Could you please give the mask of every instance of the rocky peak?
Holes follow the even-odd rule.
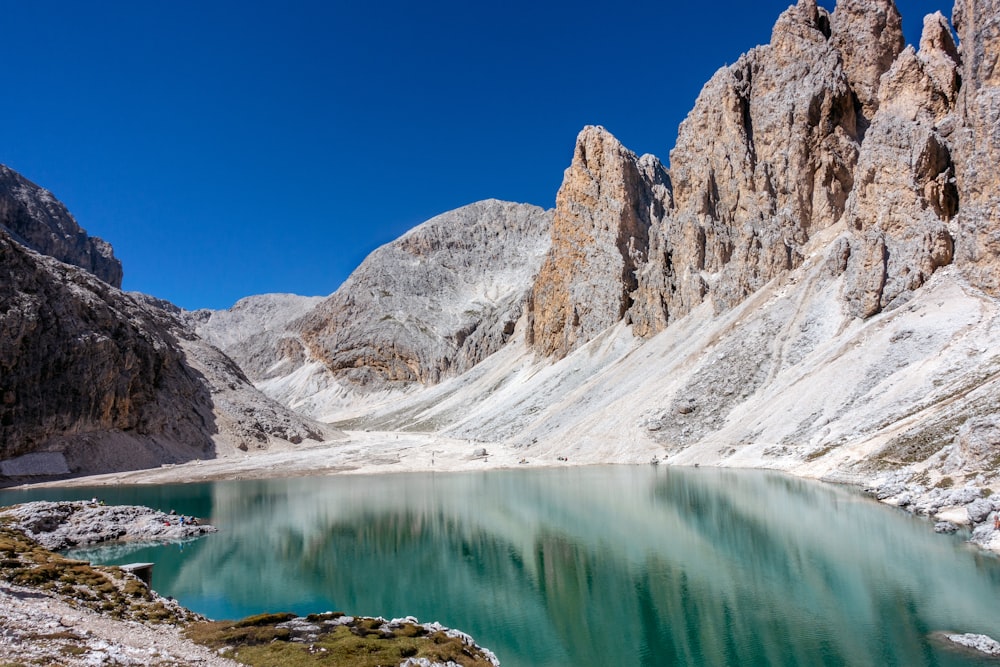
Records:
[[[123,276],[121,263],[114,255],[111,246],[100,238],[88,236],[65,207],[48,191],[36,185],[6,166],[0,164],[0,229],[4,229],[18,242],[36,251],[67,263],[81,267],[113,286],[120,288]]]
[[[973,284],[995,296],[1000,295],[1000,235],[996,221],[1000,219],[1000,179],[996,170],[1000,161],[1000,0],[956,0],[953,18],[959,37],[962,73],[958,107],[961,123],[953,138],[955,160],[961,210],[958,221],[962,242],[956,247],[956,260]]]
[[[287,352],[320,361],[336,378],[349,380],[355,387],[378,388],[389,382],[436,382],[445,376],[465,371],[500,348],[509,340],[523,311],[528,291],[549,246],[551,213],[532,205],[486,200],[437,216],[370,254],[337,291],[289,327],[298,346]]]
[[[892,0],[839,0],[831,18],[831,41],[842,57],[844,70],[851,88],[858,100],[862,122],[866,127],[878,108],[879,101],[878,90],[881,75],[887,71],[905,45],[900,14]]]
[[[955,244],[948,224],[958,211],[959,198],[955,183],[955,170],[949,141],[941,126],[948,127],[958,92],[957,63],[952,59],[955,49],[941,16],[928,16],[919,53],[909,46],[899,54],[889,71],[882,78],[879,93],[880,104],[864,142],[855,178],[856,183],[845,216],[853,233],[845,294],[851,312],[865,318],[907,298],[938,268],[952,262]]]
[[[971,87],[973,94],[984,87],[1000,87],[1000,4],[995,0],[956,0],[953,11],[953,23],[959,35],[964,67],[964,79]]]
[[[542,354],[561,357],[621,319],[631,305],[631,294],[638,286],[637,273],[647,260],[650,227],[671,206],[669,174],[654,156],[637,157],[603,127],[587,126],[578,135],[571,165],[566,171],[557,198],[552,227],[552,245],[532,290],[529,305],[529,344]]]

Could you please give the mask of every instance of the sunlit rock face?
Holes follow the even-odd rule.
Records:
[[[946,21],[939,13],[927,17],[919,52],[910,47],[901,53],[881,81],[878,107],[866,136],[855,178],[856,184],[848,203],[847,222],[852,234],[845,294],[853,312],[865,318],[912,294],[938,268],[952,262],[955,243],[948,225],[958,212],[959,198],[955,183],[955,169],[949,144],[956,122],[953,112],[959,85],[958,54]]]
[[[552,230],[552,246],[532,289],[529,311],[529,344],[541,354],[561,357],[621,319],[632,304],[632,292],[638,287],[636,273],[647,261],[650,226],[661,218],[670,204],[669,176],[654,156],[637,157],[602,127],[587,127],[578,136],[571,166],[567,169],[558,195]]]
[[[550,243],[551,213],[532,205],[486,200],[437,216],[370,254],[338,290],[290,327],[298,334],[309,358],[321,361],[331,374],[355,385],[374,387],[387,382],[436,382],[443,377],[461,373],[502,347],[509,339],[524,308],[531,285]]]
[[[953,21],[960,40],[961,72],[961,86],[958,102],[958,128],[954,137],[956,176],[960,207],[957,219],[960,238],[956,246],[956,260],[973,283],[995,296],[1000,294],[1000,175],[997,168],[1000,163],[1000,17],[1000,3],[995,0],[958,0],[954,6]]]
[[[36,185],[8,167],[0,165],[0,229],[5,230],[18,242],[36,251],[82,268],[115,287],[121,287],[123,274],[121,262],[114,256],[111,245],[99,238],[88,236],[65,207],[48,191]]]

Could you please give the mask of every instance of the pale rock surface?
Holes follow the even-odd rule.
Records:
[[[845,216],[852,231],[850,258],[845,265],[848,275],[845,296],[853,313],[865,318],[909,296],[927,280],[936,269],[952,262],[955,244],[948,225],[958,211],[959,200],[949,142],[939,128],[955,123],[950,115],[957,95],[958,71],[955,47],[946,21],[939,13],[926,17],[919,53],[907,46],[881,80],[878,109],[864,140]]]
[[[946,635],[947,639],[954,643],[974,650],[980,653],[990,656],[1000,656],[1000,643],[987,635],[966,633],[968,634],[950,634]]]
[[[956,0],[952,18],[961,43],[962,83],[958,105],[962,123],[956,132],[954,152],[961,210],[957,219],[961,241],[956,248],[956,262],[962,267],[972,283],[995,296],[1000,295],[1000,175],[997,168],[1000,163],[1000,0]]]
[[[305,349],[298,335],[288,330],[289,323],[303,316],[323,301],[323,297],[308,297],[291,294],[267,294],[243,298],[227,310],[199,310],[184,313],[184,318],[199,336],[225,353],[234,360],[252,381],[256,382],[280,375],[300,365],[305,359]]]
[[[532,280],[538,272],[548,247],[552,214],[536,206],[486,200],[437,216],[370,254],[337,291],[289,327],[302,338],[308,357],[322,362],[328,372],[355,385],[375,388],[387,382],[437,382],[443,377],[464,372],[502,347],[509,339],[525,305]]]
[[[123,273],[121,263],[114,255],[111,246],[100,238],[88,236],[65,207],[48,191],[36,185],[6,166],[0,164],[0,230],[5,230],[20,243],[41,253],[80,267],[116,287],[121,287]]]
[[[710,297],[718,310],[731,308],[770,280],[802,264],[804,246],[815,233],[839,221],[851,189],[860,140],[854,94],[835,41],[831,39],[829,16],[811,0],[803,0],[783,13],[774,27],[771,43],[751,50],[733,65],[719,70],[703,89],[692,111],[680,127],[677,144],[670,154],[670,175],[674,190],[674,208],[651,231],[649,265],[639,273],[639,291],[630,316],[640,337],[651,336]],[[877,80],[883,57],[868,50],[884,51],[880,39],[855,45],[856,79],[866,81]],[[856,19],[843,18],[843,30],[852,29]]]
[[[638,157],[603,128],[587,126],[578,136],[571,165],[567,170],[557,196],[552,229],[552,245],[532,289],[528,313],[528,344],[543,355],[561,357],[620,320],[632,304],[631,294],[637,287],[637,271],[647,260],[649,228],[670,205],[670,182],[667,172],[653,156]]]
[[[118,505],[108,506],[84,501],[62,502],[35,501],[14,506],[0,512],[9,525],[20,530],[47,549],[57,551],[112,542],[141,542],[146,543],[183,541],[218,531],[215,527],[186,521],[181,524],[181,517],[147,507]]]

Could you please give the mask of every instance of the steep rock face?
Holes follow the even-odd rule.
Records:
[[[691,113],[683,122],[670,160],[675,206],[651,232],[649,265],[641,272],[635,306],[630,314],[638,335],[648,338],[711,296],[718,310],[734,306],[768,281],[803,262],[802,248],[813,234],[839,221],[854,183],[854,172],[861,146],[857,110],[874,107],[874,101],[860,102],[852,85],[868,90],[874,87],[903,40],[893,3],[877,1],[875,11],[865,2],[840,2],[833,19],[811,0],[802,0],[782,14],[773,30],[771,43],[748,52],[736,64],[720,70],[704,87]],[[862,38],[850,41],[848,34],[862,30]]]
[[[252,381],[256,382],[278,376],[295,368],[305,360],[305,349],[297,333],[288,330],[288,324],[302,317],[323,301],[323,297],[307,297],[290,294],[267,294],[243,298],[230,309],[221,311],[201,310],[185,313],[184,317],[198,335],[221,350],[234,360]]]
[[[53,197],[50,192],[36,185],[4,165],[0,165],[0,229],[5,229],[19,243],[58,260],[81,267],[115,287],[121,287],[123,273],[121,263],[114,255],[111,246],[100,238],[90,237],[82,230],[63,204]]]
[[[35,254],[14,242],[8,234],[0,233],[0,373],[0,458],[10,458],[45,447],[52,438],[115,430],[143,435],[164,433],[171,426],[179,436],[190,439],[191,454],[208,451],[211,441],[190,423],[200,424],[210,415],[208,389],[184,367],[177,344],[164,321],[145,310],[132,299],[79,270]],[[166,397],[178,411],[168,425],[167,413],[156,403]],[[168,396],[158,395],[168,386],[172,389]]]
[[[956,247],[956,261],[974,284],[995,296],[1000,295],[1000,180],[997,168],[1000,163],[1000,0],[957,0],[952,18],[960,39],[962,64],[962,86],[958,104],[963,124],[955,139],[955,159],[961,209],[958,219],[960,237]]]
[[[668,173],[653,156],[637,157],[602,127],[586,127],[578,136],[571,166],[567,170],[558,195],[552,230],[552,245],[532,290],[529,311],[528,343],[542,354],[561,357],[621,319],[632,304],[631,294],[637,287],[637,271],[647,260],[649,227],[670,205],[670,185]]]
[[[548,248],[552,213],[531,205],[485,200],[433,218],[371,254],[337,291],[289,328],[301,338],[309,358],[320,360],[335,376],[368,388],[399,381],[437,382],[443,375],[463,372],[500,348],[510,337],[527,301],[527,292]]]
[[[902,18],[892,0],[840,0],[830,19],[832,44],[842,56],[844,70],[859,105],[859,124],[866,128],[878,108],[879,103],[878,94],[880,78],[889,68],[905,45],[902,29]]]
[[[259,394],[231,360],[187,331],[176,316],[138,295],[126,294],[82,270],[28,250],[0,230],[0,461],[0,474],[24,474],[18,458],[41,451],[57,454],[58,462],[48,461],[49,472],[99,472],[157,466],[162,463],[214,457],[222,450],[260,448],[278,440],[295,443],[307,438],[318,440],[333,431],[297,416]]]
[[[926,17],[919,53],[910,47],[901,53],[883,79],[879,93],[879,108],[866,135],[846,216],[853,234],[845,293],[851,312],[866,318],[922,286],[937,268],[951,263],[955,245],[947,224],[957,214],[959,202],[948,136],[956,120],[951,117],[958,91],[958,57],[947,22],[939,13]]]

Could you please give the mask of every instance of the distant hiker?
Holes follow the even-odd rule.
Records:
[[[1000,530],[1000,512],[996,512],[994,515],[994,530]]]

